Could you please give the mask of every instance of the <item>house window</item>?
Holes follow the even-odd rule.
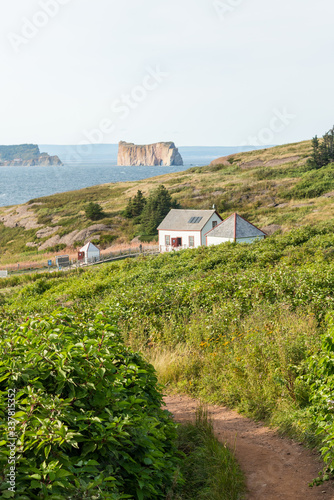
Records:
[[[194,247],[194,236],[189,236],[189,247]]]
[[[170,246],[170,235],[165,235],[165,246]]]
[[[212,228],[215,228],[217,225],[217,221],[212,221]]]

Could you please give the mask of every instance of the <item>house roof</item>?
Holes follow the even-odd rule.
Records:
[[[212,215],[216,214],[220,217],[215,210],[192,210],[176,209],[172,209],[158,227],[157,230],[191,230],[198,231],[203,229],[205,225],[210,219]]]
[[[89,251],[99,251],[99,249],[94,245],[90,242],[88,242],[88,243],[78,251],[87,253]]]
[[[220,224],[213,229],[207,233],[207,236],[214,237],[230,238],[235,240],[241,238],[249,238],[253,237],[266,236],[266,233],[265,233],[252,224],[236,213],[234,213]]]

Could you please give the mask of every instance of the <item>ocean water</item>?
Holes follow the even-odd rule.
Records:
[[[58,155],[64,164],[63,166],[44,167],[40,166],[30,167],[0,167],[0,206],[6,206],[24,203],[32,199],[57,193],[84,188],[100,184],[114,182],[137,181],[158,175],[182,171],[194,166],[203,166],[208,164],[216,158],[239,152],[257,149],[253,147],[178,147],[184,161],[184,166],[166,167],[161,166],[149,167],[117,167],[117,159],[118,145],[96,145],[78,146],[40,145],[41,152],[46,152],[52,155]]]

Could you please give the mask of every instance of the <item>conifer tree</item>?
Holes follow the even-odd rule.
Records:
[[[138,190],[136,195],[132,198],[130,198],[126,207],[124,211],[124,216],[128,218],[138,218],[141,214],[144,208],[146,203],[146,199],[143,194],[140,190]]]
[[[143,210],[141,217],[141,230],[143,234],[148,235],[153,235],[157,234],[157,228],[162,221],[166,216],[172,208],[178,208],[179,204],[173,199],[167,189],[162,184],[158,188],[151,192],[149,196],[146,204]]]

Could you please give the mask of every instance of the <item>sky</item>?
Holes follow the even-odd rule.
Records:
[[[0,53],[2,68],[0,83],[0,144],[38,143],[49,144],[116,143],[121,140],[142,144],[173,140],[177,146],[227,146],[281,144],[309,139],[316,134],[322,135],[334,124],[334,101],[332,97],[334,32],[332,25],[334,14],[334,0],[157,0],[0,0]]]

